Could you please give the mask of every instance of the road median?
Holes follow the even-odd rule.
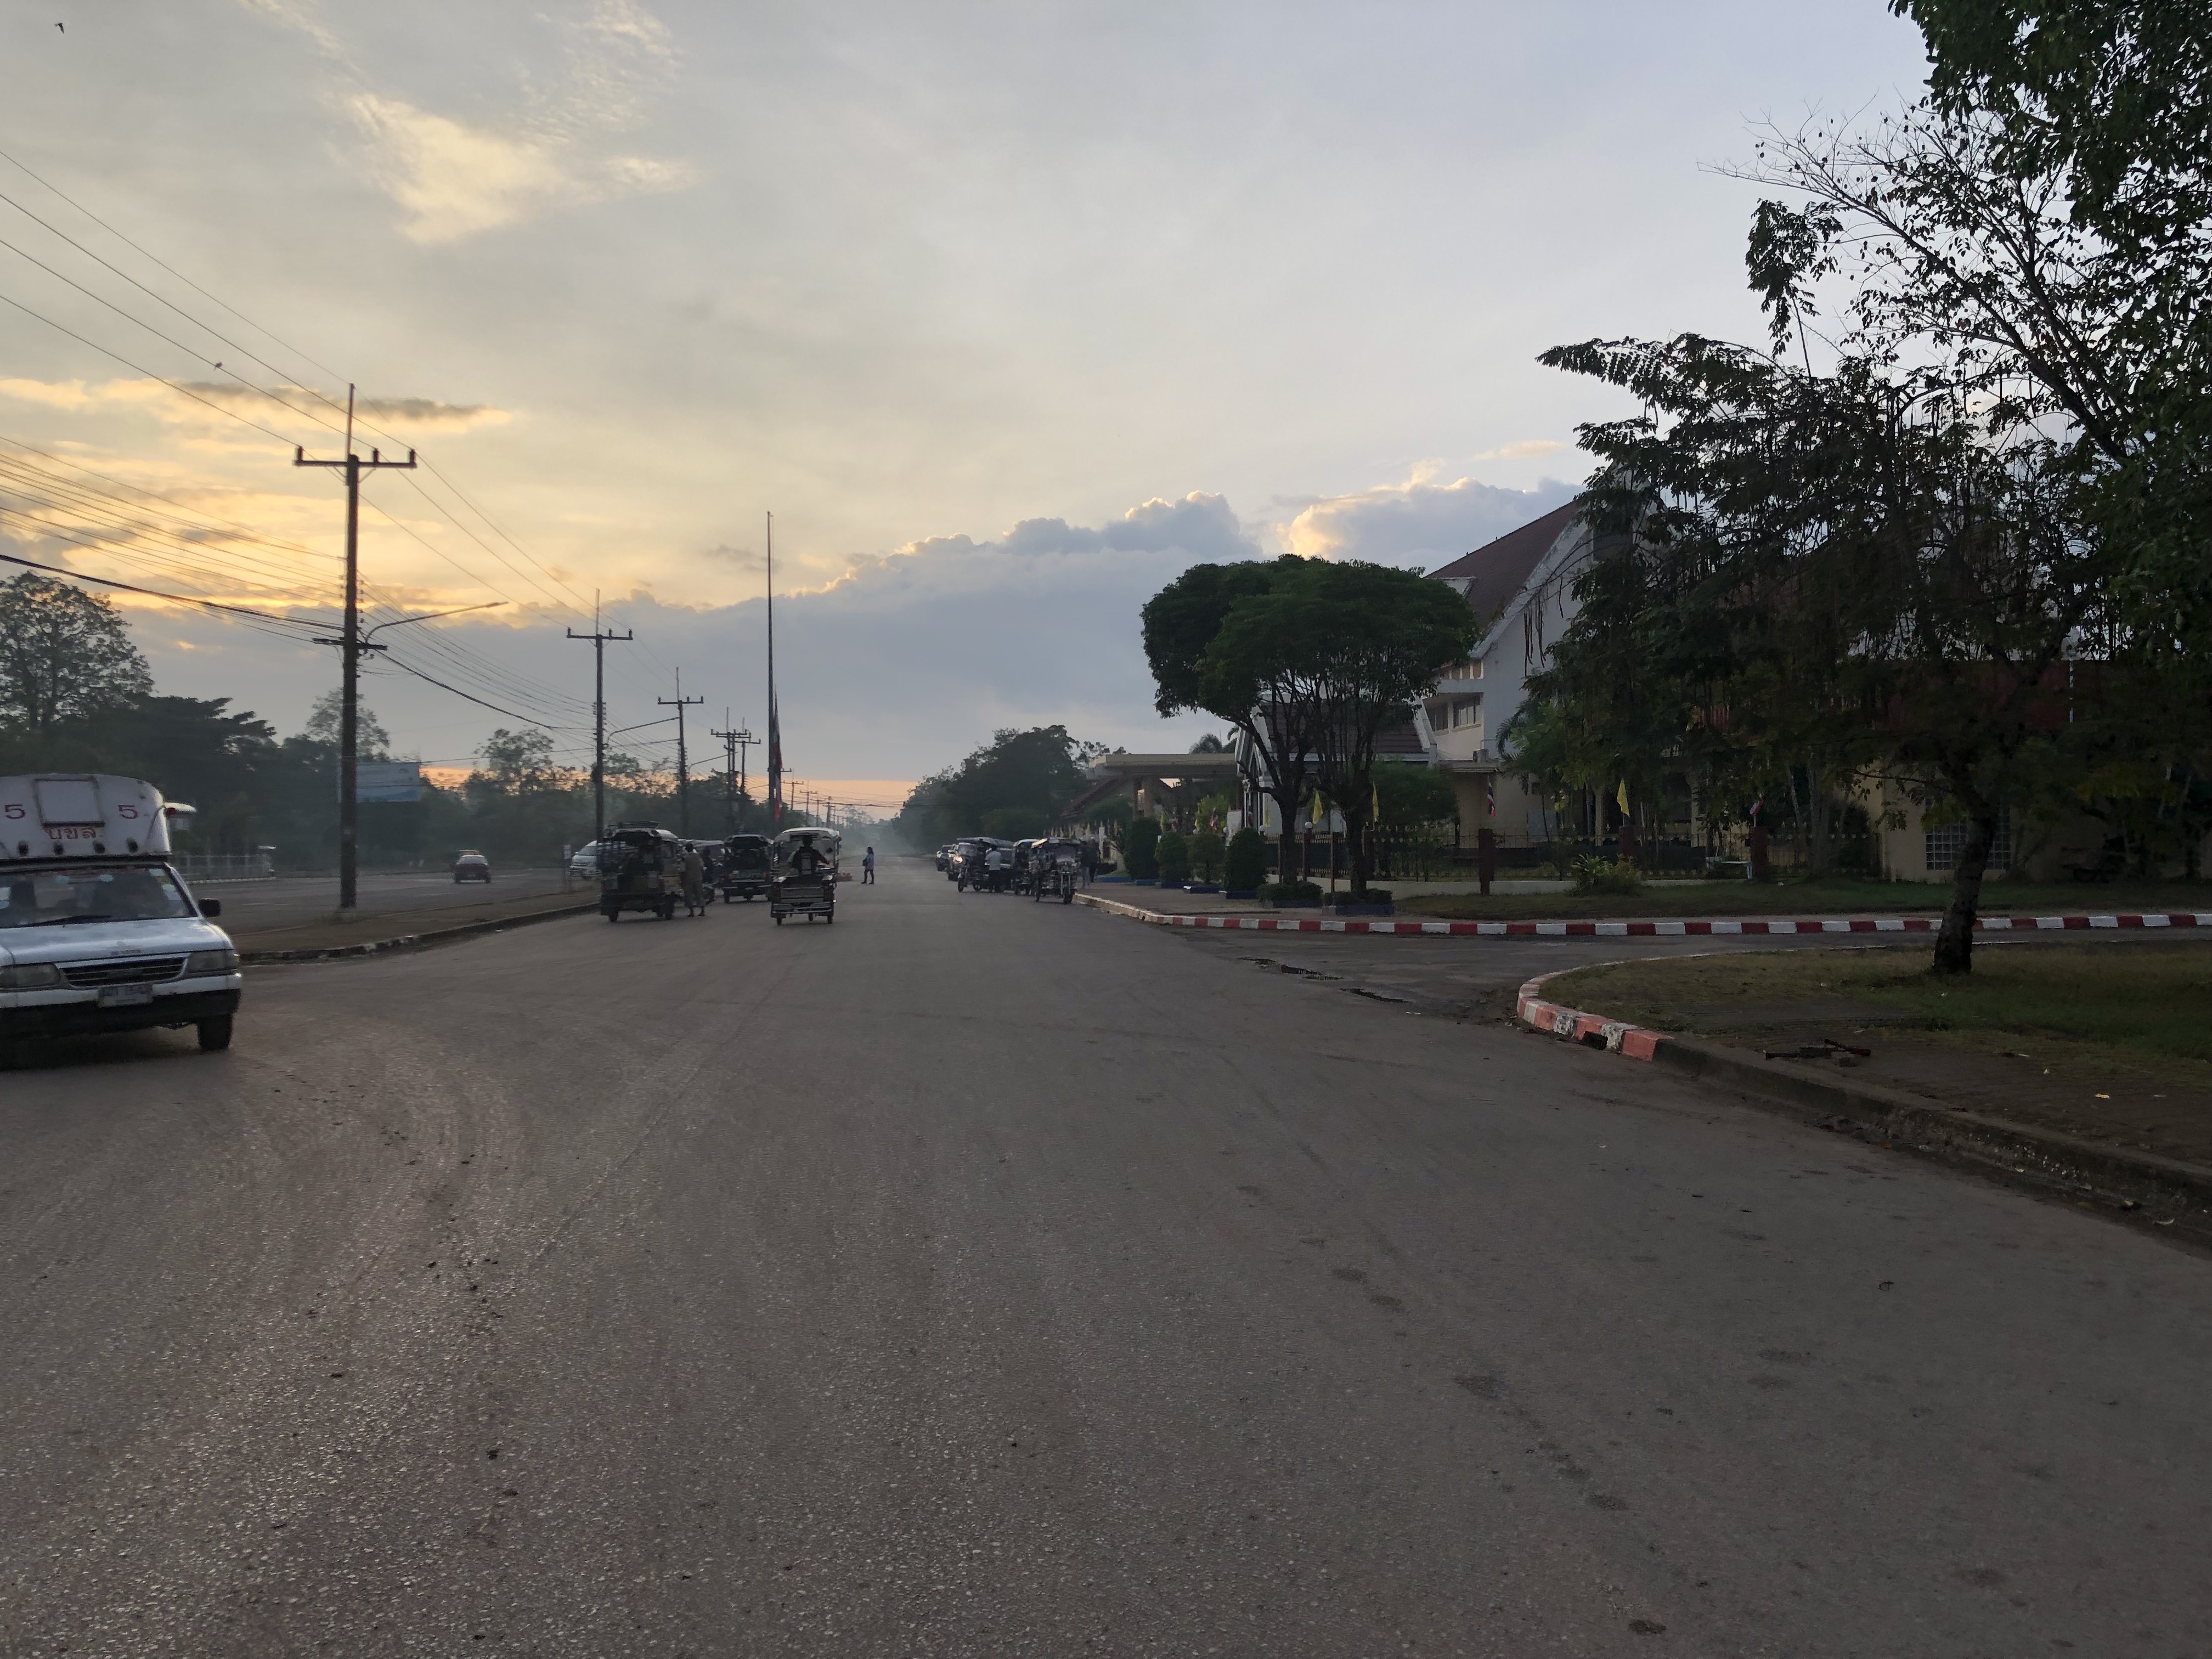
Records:
[[[1516,998],[1516,1018],[1528,1029],[1734,1088],[1754,1101],[1812,1124],[1889,1147],[1899,1146],[1983,1167],[2044,1189],[2125,1212],[2137,1212],[2154,1224],[2212,1243],[2212,1162],[2080,1133],[1836,1070],[1830,1062],[1863,1066],[1872,1048],[1826,1036],[1815,1046],[1790,1041],[1781,1057],[1575,1006],[1547,994],[1552,981],[1620,968],[1647,971],[1659,963],[1641,962],[1559,971],[1528,981]],[[1668,959],[1674,963],[1716,964],[1711,957]],[[2027,1060],[2026,1054],[2000,1049],[2002,1059]]]
[[[548,894],[487,905],[465,921],[454,921],[452,908],[429,908],[347,917],[333,914],[309,921],[234,933],[242,962],[250,965],[363,957],[457,941],[517,926],[594,913],[598,908],[597,898],[582,899],[573,894]]]

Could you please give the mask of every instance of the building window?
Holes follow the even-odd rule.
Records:
[[[1966,845],[1967,824],[1962,820],[1925,831],[1925,868],[1930,872],[1955,871]],[[1996,829],[1987,866],[1990,870],[2009,870],[2012,860],[2012,830],[2009,806],[2000,806]]]

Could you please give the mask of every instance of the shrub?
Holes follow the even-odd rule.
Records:
[[[1277,902],[1289,899],[1317,900],[1324,896],[1321,884],[1310,881],[1292,881],[1269,884],[1261,890],[1261,896]]]
[[[1633,862],[1616,862],[1589,855],[1575,859],[1572,868],[1577,893],[1620,896],[1635,894],[1640,890],[1640,876]]]
[[[1125,860],[1129,876],[1136,880],[1155,878],[1158,873],[1156,850],[1160,836],[1160,827],[1157,819],[1139,817],[1133,822],[1127,832],[1125,850]]]
[[[1192,863],[1190,843],[1178,831],[1170,830],[1159,836],[1155,851],[1155,857],[1159,881],[1164,884],[1180,884],[1189,880]]]
[[[1211,884],[1219,880],[1225,853],[1224,839],[1218,831],[1209,830],[1196,833],[1190,840],[1190,861],[1198,880]]]
[[[1263,838],[1256,829],[1248,826],[1238,830],[1227,845],[1224,863],[1224,886],[1233,891],[1257,890],[1265,881],[1267,873],[1266,848]]]

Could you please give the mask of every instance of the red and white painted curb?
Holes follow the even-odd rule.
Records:
[[[1638,1060],[1653,1060],[1661,1044],[1670,1040],[1662,1032],[1617,1021],[1544,1000],[1540,994],[1542,987],[1558,972],[1533,978],[1520,988],[1516,1004],[1516,1017],[1536,1030],[1548,1032],[1564,1040],[1596,1046]]]
[[[1941,927],[1941,916],[1832,917],[1797,920],[1685,920],[1496,921],[1396,921],[1349,918],[1304,918],[1213,914],[1169,915],[1088,894],[1079,894],[1081,902],[1154,925],[1224,931],[1325,933],[1408,936],[1477,936],[1489,938],[1770,936],[1935,932]],[[2212,929],[2212,912],[1982,917],[1976,926],[1982,932],[2191,928]]]

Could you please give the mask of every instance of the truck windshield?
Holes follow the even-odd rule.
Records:
[[[74,922],[182,919],[196,913],[170,872],[158,866],[89,866],[0,873],[0,928],[66,925]]]

